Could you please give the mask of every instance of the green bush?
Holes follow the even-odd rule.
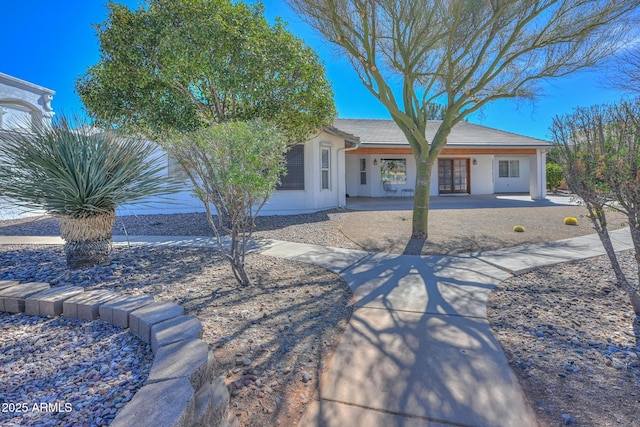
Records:
[[[555,191],[561,183],[563,178],[561,166],[555,163],[547,163],[546,168],[546,174],[547,186],[551,191]]]
[[[525,230],[524,226],[518,225],[517,225],[513,227],[513,231],[516,232],[524,232]]]

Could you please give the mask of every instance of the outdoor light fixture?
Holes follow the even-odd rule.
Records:
[[[377,159],[374,159],[373,164],[375,166],[377,166],[378,162],[377,163]]]
[[[477,159],[475,158],[473,158],[473,162],[472,160],[473,165],[477,165]]]

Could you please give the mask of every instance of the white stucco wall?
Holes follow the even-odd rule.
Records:
[[[530,192],[530,175],[531,163],[530,158],[533,157],[535,163],[535,156],[495,156],[493,170],[495,193],[505,193],[526,192]],[[520,172],[518,177],[499,177],[499,167],[498,165],[501,160],[505,161],[518,160]]]
[[[535,169],[536,156],[505,156],[483,155],[448,155],[443,157],[452,158],[470,159],[469,171],[470,187],[470,194],[476,195],[493,194],[497,192],[530,192],[530,179],[537,181],[544,178],[535,176],[529,172]],[[384,191],[382,187],[380,165],[380,159],[388,159],[404,158],[407,162],[407,184],[393,186],[398,189],[396,195],[400,196],[402,188],[415,188],[416,168],[414,157],[410,155],[362,154],[347,154],[346,167],[346,190],[350,197],[384,197]],[[498,178],[498,160],[520,160],[520,178]],[[436,161],[431,178],[430,191],[432,195],[438,195],[438,167]],[[360,185],[360,159],[367,159],[367,185]],[[374,159],[378,164],[373,166]],[[475,158],[477,164],[472,164]]]
[[[344,169],[345,156],[344,151],[344,140],[323,132],[306,143],[304,148],[305,176],[305,190],[297,190],[276,191],[260,211],[260,215],[280,215],[305,213],[334,208],[345,205],[344,177],[340,175]],[[119,215],[167,214],[176,213],[204,212],[205,209],[201,201],[193,196],[187,182],[184,191],[163,197],[152,198],[136,204],[123,206],[117,210]],[[330,189],[321,189],[321,152],[323,148],[330,150]]]
[[[343,176],[345,164],[344,140],[324,132],[305,144],[305,190],[294,190],[276,191],[268,201],[260,214],[267,215],[296,214],[334,208],[345,205],[345,182]],[[330,150],[330,177],[329,189],[321,189],[321,152],[322,148]]]
[[[492,170],[493,166],[493,155],[474,155],[471,159],[470,169],[471,189],[471,194],[479,195],[494,194],[494,182]],[[472,159],[476,159],[477,163],[475,166]]]
[[[398,190],[396,195],[401,196],[401,189],[415,189],[416,169],[415,161],[412,155],[378,154],[374,155],[364,154],[347,154],[347,168],[346,172],[347,192],[351,197],[383,197],[385,194],[382,183],[381,170],[381,159],[406,159],[406,184],[394,184],[393,188]],[[364,185],[360,184],[360,159],[366,159],[366,167],[367,183]]]

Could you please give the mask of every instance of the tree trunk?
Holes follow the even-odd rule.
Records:
[[[60,221],[61,236],[65,241],[64,251],[65,251],[67,266],[71,269],[89,268],[104,262],[108,260],[112,249],[112,228],[115,221],[115,212],[95,215],[87,218],[79,218],[63,217]]]
[[[433,162],[425,159],[421,159],[419,156],[415,156],[416,162],[416,179],[414,199],[413,216],[411,240],[412,239],[425,241],[428,237],[428,220],[431,176],[433,167]]]
[[[634,312],[638,315],[640,315],[640,296],[635,288],[626,277],[618,261],[608,230],[607,226],[601,224],[606,224],[606,220],[604,217],[604,213],[601,212],[600,216],[593,216],[593,212],[590,210],[591,217],[596,225],[596,230],[607,255],[609,259],[619,284],[626,292],[632,305]]]
[[[634,252],[637,268],[638,287],[640,284],[640,225],[637,220],[638,214],[636,210],[630,210],[627,216],[628,216],[630,232],[634,248]],[[637,289],[630,284],[628,284],[629,288],[628,291],[635,314],[640,316],[640,296]]]
[[[234,275],[236,279],[241,286],[250,286],[250,280],[246,272],[244,260],[244,244],[240,247],[239,237],[236,229],[233,229],[231,235],[231,247],[229,257]]]

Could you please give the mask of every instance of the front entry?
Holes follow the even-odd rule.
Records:
[[[469,193],[469,159],[438,159],[438,190],[439,194],[464,193]]]

